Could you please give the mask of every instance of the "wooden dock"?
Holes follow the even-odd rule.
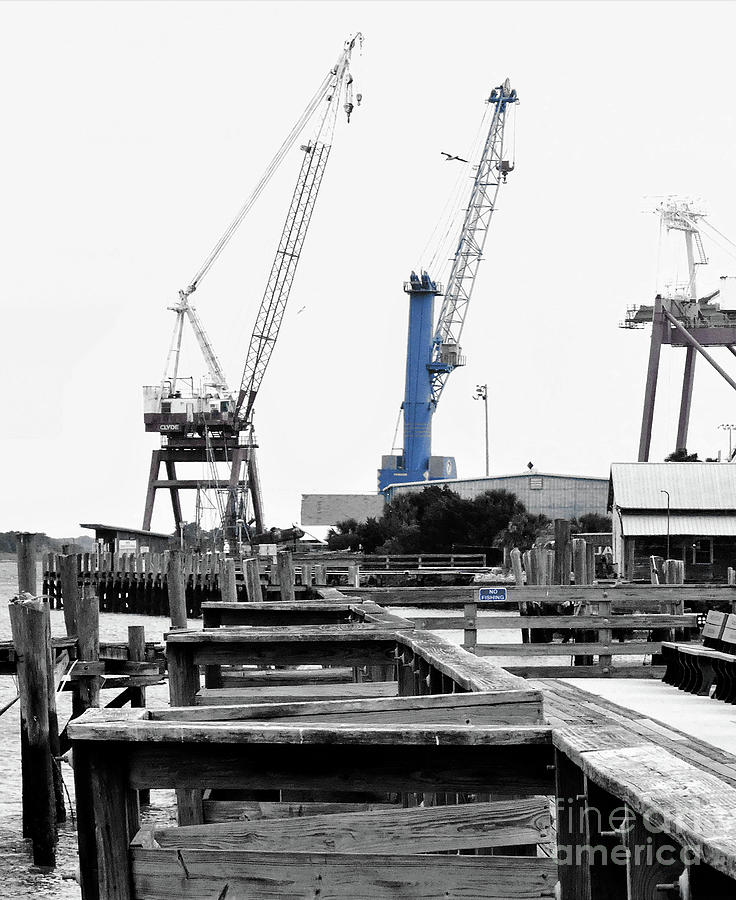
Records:
[[[736,795],[736,757],[556,679],[523,680],[373,605],[360,622],[355,603],[329,603],[315,624],[319,608],[251,609],[249,604],[205,606],[206,631],[169,633],[167,647],[173,707],[167,710],[89,711],[69,727],[75,749],[84,898],[249,898],[282,897],[520,898],[561,896],[565,900],[645,900],[681,896],[699,900],[736,896],[736,833],[730,823]],[[153,785],[177,788],[180,816],[179,828],[140,827],[135,792]]]

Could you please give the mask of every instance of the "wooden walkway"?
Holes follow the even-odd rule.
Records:
[[[577,684],[573,685],[557,679],[545,679],[536,681],[529,679],[527,684],[543,692],[545,719],[553,728],[564,729],[592,726],[607,728],[614,726],[621,729],[621,735],[630,734],[632,746],[644,739],[665,749],[674,756],[736,787],[736,755],[645,715],[612,702],[589,691]],[[708,698],[699,698],[702,703],[716,703]],[[676,688],[670,688],[674,693],[678,693]]]

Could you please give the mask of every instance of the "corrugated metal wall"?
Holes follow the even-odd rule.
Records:
[[[485,491],[502,489],[515,493],[531,514],[543,514],[552,519],[577,517],[587,513],[607,514],[608,478],[578,477],[531,472],[523,474],[486,478],[431,482],[435,485],[446,485],[465,499],[473,499]],[[391,496],[423,489],[426,485],[418,484],[401,485],[391,489]]]

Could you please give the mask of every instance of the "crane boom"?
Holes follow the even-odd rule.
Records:
[[[240,416],[245,422],[250,421],[255,400],[273,351],[282,322],[298,263],[330,151],[330,146],[320,142],[304,146],[305,154],[286,220],[264,294],[259,307],[247,354],[241,385],[236,405],[236,416]]]
[[[437,404],[450,372],[455,368],[463,328],[501,183],[512,168],[503,158],[504,138],[507,106],[519,101],[507,78],[502,85],[493,89],[488,101],[495,106],[491,123],[471,192],[446,288],[433,341],[432,361],[429,366],[431,377],[432,401]],[[448,346],[453,349],[450,356],[442,349]]]
[[[234,414],[246,423],[250,422],[255,401],[278,336],[299,260],[328,159],[335,127],[337,113],[344,86],[345,92],[344,106],[349,120],[353,108],[352,89],[352,77],[349,70],[350,57],[356,41],[362,36],[358,34],[346,42],[344,50],[332,71],[333,77],[326,96],[327,105],[313,140],[300,148],[305,154],[265,291],[259,307],[248,350]]]

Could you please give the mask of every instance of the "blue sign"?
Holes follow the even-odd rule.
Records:
[[[479,602],[502,602],[507,601],[507,588],[503,587],[485,587],[479,589]]]

